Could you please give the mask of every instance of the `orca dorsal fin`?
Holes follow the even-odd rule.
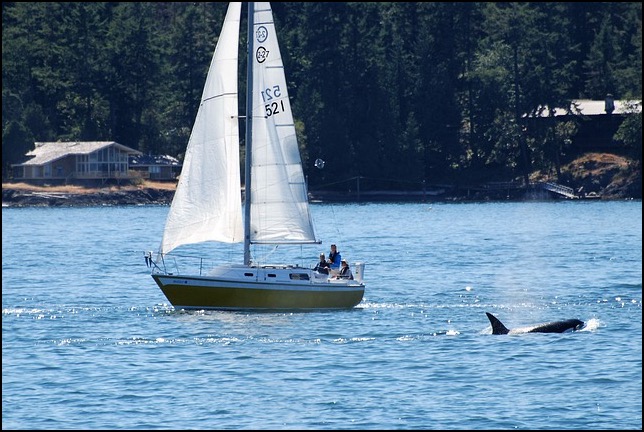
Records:
[[[490,313],[486,312],[486,314],[489,319],[492,326],[492,334],[497,335],[509,334],[509,329],[506,328],[503,323]]]

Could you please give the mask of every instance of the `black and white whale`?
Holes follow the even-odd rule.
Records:
[[[583,321],[576,319],[571,319],[549,322],[531,326],[509,330],[504,324],[493,315],[487,312],[486,313],[492,326],[492,334],[497,335],[511,334],[528,333],[562,333],[568,331],[573,331],[581,329],[584,325]]]

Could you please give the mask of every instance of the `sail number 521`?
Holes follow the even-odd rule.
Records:
[[[285,108],[283,99],[277,100],[274,100],[282,97],[282,93],[279,85],[276,85],[271,88],[267,88],[261,92],[262,99],[265,104],[266,116],[269,117],[275,114],[285,111]]]

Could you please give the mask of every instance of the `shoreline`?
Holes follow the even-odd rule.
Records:
[[[75,207],[108,206],[155,205],[165,205],[170,204],[174,195],[174,189],[159,189],[151,187],[139,188],[126,187],[122,188],[89,189],[81,190],[63,191],[45,187],[34,189],[24,189],[6,188],[3,183],[2,198],[2,207]]]
[[[342,193],[326,191],[313,191],[308,194],[311,203],[355,202],[415,202],[422,203],[445,202],[493,202],[506,201],[510,202],[580,200],[637,200],[642,198],[620,194],[611,195],[603,193],[577,197],[573,199],[564,197],[545,190],[533,187],[517,186],[502,188],[470,187],[453,187],[449,190],[431,191],[375,191]],[[86,189],[75,186],[59,187],[21,187],[9,184],[3,184],[2,195],[2,207],[68,207],[170,205],[174,196],[174,184],[161,186],[129,186]]]
[[[519,180],[504,182],[462,185],[447,184],[441,185],[428,185],[425,190],[403,191],[382,190],[378,191],[351,190],[342,192],[323,190],[309,191],[309,202],[435,202],[548,201],[559,200],[641,200],[642,192],[641,161],[609,153],[587,153],[565,165],[557,178],[564,178],[574,189],[560,184],[552,175],[536,172],[530,176],[530,185],[525,185]],[[78,185],[58,185],[38,186],[23,182],[8,182],[2,184],[2,207],[113,206],[138,205],[169,205],[172,201],[176,187],[175,181],[157,181],[145,180],[138,184],[108,185],[85,187]],[[554,188],[546,188],[548,183]],[[243,186],[240,191],[243,198]]]

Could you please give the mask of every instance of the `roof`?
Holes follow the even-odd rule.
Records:
[[[129,162],[130,166],[155,166],[159,165],[182,166],[178,159],[169,155],[148,155],[138,154],[136,155],[130,155]]]
[[[582,99],[571,101],[571,105],[568,109],[560,108],[555,108],[554,116],[577,115],[601,115],[606,114],[606,101],[602,100],[589,100]],[[611,113],[615,115],[621,114],[641,113],[642,109],[642,105],[641,100],[614,100],[614,111]],[[529,117],[549,117],[549,111],[548,106],[540,106],[537,114],[530,114]]]
[[[73,142],[35,142],[35,149],[27,153],[26,156],[33,156],[33,158],[21,164],[16,164],[21,166],[32,165],[43,165],[57,160],[69,155],[83,155],[92,153],[107,147],[114,146],[126,153],[133,154],[141,154],[141,152],[113,141],[103,141],[83,142],[75,141]]]

